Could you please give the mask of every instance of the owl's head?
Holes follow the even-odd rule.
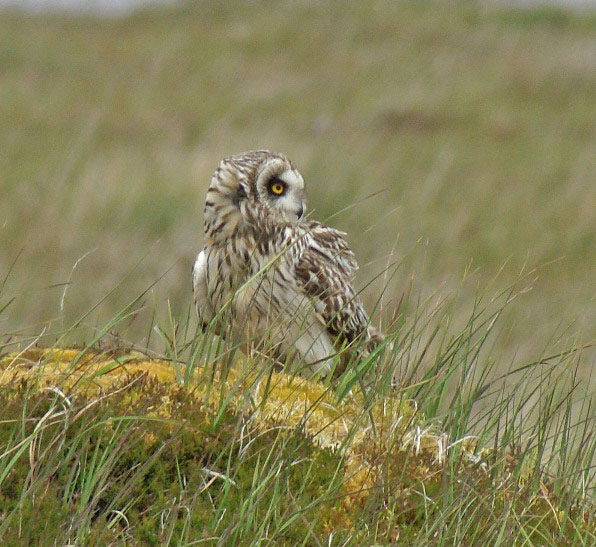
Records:
[[[224,203],[228,204],[227,212],[234,207],[245,219],[250,221],[250,216],[258,214],[259,218],[267,221],[297,223],[302,219],[306,207],[305,184],[302,176],[285,156],[265,150],[257,150],[230,157],[223,160],[214,174],[207,197],[206,208],[206,229],[208,217],[207,213],[214,213],[222,217]]]
[[[282,221],[293,223],[298,222],[303,216],[306,207],[305,184],[302,176],[285,156],[266,152],[262,160],[257,163],[254,174],[249,182],[252,186],[251,193],[255,200],[267,211],[268,215]]]

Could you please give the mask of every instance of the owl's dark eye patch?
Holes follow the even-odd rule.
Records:
[[[288,185],[282,180],[274,176],[268,183],[268,190],[271,195],[276,196],[280,196],[284,194]]]

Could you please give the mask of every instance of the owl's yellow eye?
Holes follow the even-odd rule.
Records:
[[[282,182],[278,181],[273,181],[270,186],[270,190],[272,194],[279,196],[283,194],[285,190],[285,186]]]

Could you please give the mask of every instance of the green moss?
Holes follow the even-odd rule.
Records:
[[[302,523],[286,526],[292,514],[309,516],[315,534],[323,534],[322,505],[331,505],[335,482],[341,479],[338,456],[317,447],[298,430],[251,431],[252,427],[242,416],[227,413],[215,433],[211,433],[210,416],[201,403],[184,391],[138,375],[124,378],[89,409],[89,398],[73,396],[68,413],[47,426],[30,446],[35,454],[32,468],[28,449],[16,461],[0,487],[1,536],[19,542],[42,536],[60,542],[70,539],[69,521],[90,545],[127,534],[146,544],[160,544],[167,529],[175,543],[184,536],[197,537],[204,533],[215,534],[234,526],[237,518],[249,506],[254,515],[249,524],[231,534],[240,542],[258,532],[264,520],[278,533],[281,540],[293,543],[303,537]],[[31,438],[44,415],[63,411],[59,398],[54,391],[33,391],[26,382],[21,382],[11,390],[5,389],[0,395],[0,405],[6,409],[0,429],[1,446],[14,446]],[[147,417],[151,410],[163,404],[164,396],[171,400],[171,420]],[[128,524],[116,518],[118,510],[125,513]],[[17,523],[35,523],[22,529]],[[255,496],[256,485],[263,489]]]
[[[590,504],[560,486],[556,495],[551,480],[537,468],[529,470],[530,458],[513,451],[502,456],[461,441],[456,450],[437,450],[447,437],[435,431],[412,406],[389,395],[371,407],[365,420],[355,392],[340,404],[318,383],[273,373],[267,399],[249,412],[232,397],[220,416],[218,404],[207,397],[199,376],[192,392],[177,385],[171,365],[122,352],[88,351],[81,359],[77,350],[35,350],[0,360],[3,383],[0,392],[0,538],[12,544],[46,542],[50,544],[78,543],[92,545],[119,542],[151,545],[184,544],[199,538],[244,546],[264,538],[280,545],[312,544],[333,534],[334,541],[367,544],[378,542],[417,542],[433,536],[450,543],[494,543],[505,529],[509,538],[524,537],[536,543],[589,536],[594,527]],[[333,445],[339,419],[344,436],[349,424],[358,424],[351,440],[340,450],[320,447]],[[212,391],[238,390],[240,374],[230,369],[227,383],[215,384]],[[259,396],[249,381],[238,401]],[[310,407],[308,418],[283,407]],[[112,370],[116,359],[127,359],[128,369]],[[68,372],[77,359],[80,377]],[[477,461],[470,455],[478,449],[483,457]],[[374,431],[369,428],[369,419],[376,421]]]

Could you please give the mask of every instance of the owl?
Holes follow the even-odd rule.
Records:
[[[339,351],[368,352],[383,339],[372,326],[352,283],[352,274],[358,267],[354,256],[343,237],[344,233],[305,217],[306,197],[303,177],[286,156],[265,150],[255,150],[222,160],[212,177],[204,208],[204,245],[193,267],[193,291],[200,322],[204,329],[211,324],[215,332],[241,349],[262,351],[282,363],[299,363],[299,371],[321,375],[328,373]]]

